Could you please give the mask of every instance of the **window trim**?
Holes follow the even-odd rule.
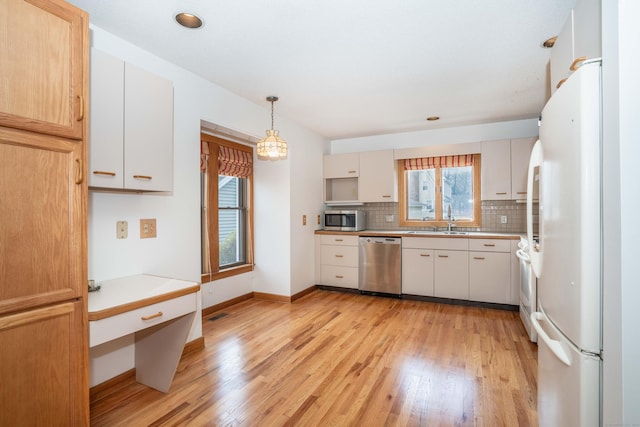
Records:
[[[253,147],[213,136],[205,133],[201,133],[201,140],[209,144],[209,156],[207,166],[207,171],[209,183],[213,182],[217,185],[209,185],[208,200],[208,217],[209,261],[211,268],[211,273],[201,273],[201,282],[205,283],[249,272],[254,270],[254,235],[253,170],[247,179],[246,192],[246,222],[245,226],[246,238],[246,262],[242,264],[235,264],[227,268],[220,269],[219,262],[218,222],[219,218],[218,199],[218,162],[219,146],[225,146],[250,153],[253,160]],[[201,255],[201,260],[205,257]]]
[[[397,163],[399,195],[399,225],[407,227],[445,227],[449,224],[443,217],[442,206],[441,177],[441,173],[436,173],[436,220],[427,221],[407,220],[408,211],[407,207],[408,203],[408,193],[407,176],[404,164],[404,159],[399,159]],[[481,227],[482,222],[481,213],[481,196],[480,192],[481,186],[481,158],[480,154],[473,154],[473,181],[474,203],[473,213],[474,219],[470,221],[456,220],[455,227]]]

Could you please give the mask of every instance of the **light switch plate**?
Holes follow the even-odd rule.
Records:
[[[121,220],[116,222],[116,238],[119,239],[126,239],[128,236],[128,222],[123,220]]]
[[[140,239],[149,238],[157,238],[156,219],[154,218],[150,219],[140,219]]]

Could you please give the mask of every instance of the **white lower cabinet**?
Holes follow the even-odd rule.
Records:
[[[434,293],[435,297],[469,300],[469,275],[468,252],[457,250],[435,250],[434,287]]]
[[[511,244],[509,240],[489,239],[470,239],[470,251],[468,255],[469,267],[469,299],[475,301],[508,304],[512,304],[511,295]]]
[[[405,248],[402,251],[402,293],[407,294],[425,296],[434,296],[434,250],[427,249]]]
[[[320,274],[319,281],[321,285],[333,286],[347,288],[358,289],[358,236],[330,235],[319,235],[319,243],[320,255],[319,260]]]

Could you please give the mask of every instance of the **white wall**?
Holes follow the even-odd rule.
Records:
[[[201,120],[212,123],[252,136],[261,137],[270,124],[270,104],[256,105],[177,66],[161,59],[91,24],[91,46],[171,80],[174,85],[174,184],[172,194],[130,194],[89,191],[89,277],[98,281],[136,274],[153,274],[200,282],[200,202],[199,151]],[[275,125],[289,144],[289,160],[273,162],[255,161],[255,272],[201,285],[204,307],[255,291],[288,296],[313,284],[313,228],[309,226],[300,229],[297,219],[302,211],[311,216],[317,214],[322,197],[321,184],[322,152],[327,142],[319,136],[277,114],[277,104]],[[157,218],[157,238],[141,240],[138,236],[140,218]],[[122,240],[115,239],[115,225],[118,220],[129,221],[129,238]],[[122,358],[129,358],[130,353],[127,343],[113,353],[121,365],[133,367],[133,360],[122,363]],[[201,316],[197,316],[188,339],[192,340],[202,335]],[[93,371],[100,372],[100,366],[92,366]]]
[[[603,67],[603,112],[604,174],[604,286],[603,329],[603,425],[640,425],[640,345],[637,328],[640,323],[640,311],[637,306],[640,299],[640,290],[637,277],[637,243],[640,238],[640,231],[637,226],[637,214],[640,210],[637,185],[640,180],[640,171],[637,166],[637,160],[640,156],[640,129],[637,123],[637,115],[640,110],[640,86],[636,77],[640,74],[640,40],[637,29],[637,23],[640,18],[640,3],[634,0],[602,1]]]
[[[441,128],[419,131],[354,138],[331,140],[331,154],[401,148],[421,147],[437,145],[453,144],[474,142],[516,138],[534,137],[538,135],[538,118],[530,119],[446,128]]]

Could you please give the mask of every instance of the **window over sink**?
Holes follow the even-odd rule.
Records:
[[[468,154],[464,155],[440,156],[399,160],[399,192],[401,196],[400,209],[400,226],[426,226],[443,227],[448,225],[449,211],[456,227],[477,227],[481,225],[480,202],[480,154]]]

